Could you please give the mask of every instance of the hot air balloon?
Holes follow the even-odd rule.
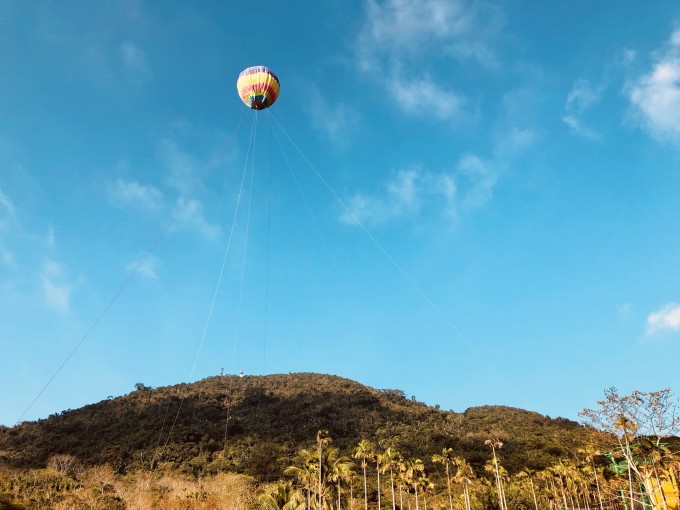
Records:
[[[278,99],[280,88],[279,78],[265,66],[256,66],[248,68],[241,72],[237,81],[237,90],[243,103],[250,108],[257,110],[262,110],[271,106]]]

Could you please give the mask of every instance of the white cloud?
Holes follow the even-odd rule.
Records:
[[[49,260],[42,265],[41,277],[44,299],[48,306],[59,312],[68,312],[70,309],[70,299],[73,289],[72,285],[68,281],[64,268],[57,261]]]
[[[161,142],[159,149],[160,158],[168,169],[167,184],[177,190],[184,195],[190,194],[195,186],[197,181],[200,166],[195,157],[180,148],[174,141],[166,139]]]
[[[137,272],[139,275],[151,280],[156,280],[159,278],[158,273],[159,260],[154,256],[149,254],[141,258],[130,262],[126,266],[126,270],[129,272]]]
[[[0,188],[0,205],[10,216],[14,216],[15,210],[14,206],[12,202],[6,194]]]
[[[356,111],[344,104],[339,102],[335,103],[322,96],[316,85],[310,85],[308,92],[310,99],[308,103],[308,112],[311,118],[313,127],[323,132],[331,142],[342,145],[346,143],[350,131],[359,120],[359,115]]]
[[[7,229],[10,223],[15,217],[15,208],[12,202],[9,197],[5,194],[0,187],[0,232]]]
[[[432,80],[423,78],[412,81],[408,81],[404,79],[396,79],[392,85],[391,90],[396,100],[396,105],[407,113],[411,114],[433,116],[441,120],[456,118],[461,112],[461,107],[464,101],[462,96],[443,89]]]
[[[584,114],[594,105],[600,100],[602,93],[602,87],[594,87],[588,80],[582,79],[578,79],[572,86],[567,98],[562,117],[562,119],[572,130],[575,133],[586,138],[595,139],[600,137],[595,131],[584,124],[583,119]]]
[[[381,3],[374,0],[369,0],[366,4],[366,23],[359,37],[359,50],[361,58],[368,59],[377,52],[402,56],[406,53],[419,56],[423,47],[437,47],[441,50],[446,44],[456,41],[463,36],[473,36],[479,27],[477,19],[478,12],[472,7],[459,0],[387,0]]]
[[[622,52],[620,59],[621,63],[624,67],[630,65],[635,59],[637,55],[637,51],[630,49],[624,49]]]
[[[418,215],[424,208],[435,209],[440,215],[449,218],[455,217],[455,202],[457,191],[456,183],[453,176],[442,173],[438,174],[422,170],[418,166],[398,171],[389,181],[384,184],[382,191],[374,195],[358,193],[349,198],[347,204],[349,211],[343,211],[339,219],[342,223],[353,224],[357,222],[381,223],[398,218]]]
[[[174,230],[188,230],[199,234],[209,239],[213,239],[219,236],[221,230],[219,226],[208,222],[204,215],[202,202],[194,199],[180,198],[177,201],[174,213]]]
[[[393,197],[393,202],[399,204],[399,208],[403,210],[414,210],[418,208],[420,204],[419,194],[416,185],[416,180],[422,176],[422,172],[414,170],[402,170],[397,174],[396,178],[387,184],[387,190],[390,197]]]
[[[667,45],[660,51],[652,69],[646,74],[641,76],[628,87],[628,96],[645,129],[658,139],[680,142],[680,29],[677,29],[672,35]]]
[[[339,218],[342,223],[350,224],[363,223],[370,221],[376,223],[386,220],[385,210],[389,209],[382,200],[362,194],[355,194],[346,201],[347,209],[342,212]]]
[[[11,268],[16,267],[16,263],[15,258],[12,252],[11,252],[6,249],[0,247],[0,263],[5,266]]]
[[[476,208],[480,207],[489,201],[493,194],[493,190],[498,178],[498,173],[495,167],[490,163],[473,154],[467,154],[461,158],[458,164],[458,170],[468,180],[468,186],[462,201],[463,207]]]
[[[120,47],[120,52],[122,60],[125,66],[130,69],[147,72],[148,69],[146,56],[145,52],[129,41],[124,43]]]
[[[518,154],[527,149],[535,144],[538,138],[538,134],[534,130],[527,128],[521,128],[514,126],[501,131],[496,140],[495,152],[499,155],[506,156]]]
[[[580,79],[574,83],[567,97],[567,102],[566,107],[579,112],[583,112],[599,101],[601,94],[601,90],[592,86],[588,80]]]
[[[660,308],[660,309],[649,314],[647,318],[647,334],[650,335],[661,332],[670,331],[676,331],[680,330],[680,305],[675,303],[669,303]]]
[[[108,184],[107,188],[109,199],[114,205],[121,206],[134,206],[151,210],[161,207],[163,200],[163,196],[162,192],[153,186],[140,184],[136,181],[125,181],[119,178],[115,181]]]
[[[496,68],[500,65],[497,55],[491,50],[487,44],[477,41],[461,41],[453,43],[449,46],[448,51],[449,54],[459,59],[471,59],[475,60],[484,66],[492,69]]]
[[[466,154],[461,158],[452,172],[434,173],[415,166],[397,172],[392,179],[385,184],[382,191],[375,194],[356,193],[346,201],[349,211],[344,211],[339,218],[341,222],[349,224],[360,222],[380,223],[404,217],[411,217],[427,213],[437,215],[451,221],[457,218],[460,210],[471,210],[479,208],[491,200],[499,175],[499,170],[496,165],[473,154]]]
[[[499,28],[497,12],[486,4],[470,3],[460,0],[366,0],[366,18],[355,44],[355,57],[360,70],[376,80],[395,99],[394,105],[409,114],[432,115],[439,120],[458,119],[466,99],[451,87],[451,80],[437,80],[433,72],[427,72],[427,65],[440,74],[450,63],[451,57],[461,60],[473,60],[486,67],[498,66],[498,60],[489,43]]]
[[[0,234],[8,230],[10,224],[14,217],[14,206],[7,196],[0,190]],[[0,236],[0,263],[4,266],[10,268],[14,268],[16,265],[15,259],[13,253],[3,246],[3,240]]]
[[[357,194],[351,197],[348,202],[349,211],[344,211],[339,219],[344,223],[367,222],[378,223],[409,214],[416,213],[420,207],[421,197],[425,190],[423,188],[424,173],[417,167],[399,171],[390,181],[385,184],[383,193],[375,196],[369,196],[362,194]]]
[[[169,139],[164,139],[159,146],[159,156],[167,170],[166,184],[176,190],[180,196],[176,200],[173,214],[173,231],[188,230],[210,239],[214,239],[220,234],[221,230],[219,226],[210,222],[205,218],[203,203],[194,196],[199,188],[201,172],[206,168],[222,163],[220,159],[216,157],[207,162],[202,162],[190,153],[180,148],[176,142]]]

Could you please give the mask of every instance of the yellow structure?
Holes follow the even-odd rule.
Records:
[[[668,510],[680,510],[680,494],[677,486],[672,479],[671,481],[667,479],[662,481],[661,485],[666,502]]]

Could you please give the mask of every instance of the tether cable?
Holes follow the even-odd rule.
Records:
[[[254,139],[256,127],[255,117],[251,129],[251,133],[246,160],[242,174],[238,196],[229,234],[217,282],[208,315],[204,326],[202,335],[189,378],[191,380],[194,374],[201,351],[204,343],[215,306],[228,257],[230,250],[243,192],[245,179],[247,171],[248,157],[250,153],[251,146],[254,146]],[[152,459],[151,466],[153,468],[157,460],[160,461],[168,445],[180,415],[186,397],[184,396],[180,399],[180,404],[176,413],[171,427],[166,440],[159,454]]]

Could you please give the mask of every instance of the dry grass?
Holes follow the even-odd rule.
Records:
[[[224,473],[211,477],[200,479],[169,473],[136,472],[122,477],[115,474],[109,466],[95,466],[80,471],[76,477],[70,477],[53,469],[6,472],[0,479],[0,496],[5,493],[4,499],[0,498],[0,508],[4,508],[3,501],[12,501],[21,508],[65,510],[241,510],[257,508],[257,497],[258,487],[254,480],[242,475]]]
[[[146,510],[150,509],[177,510],[243,510],[253,508],[256,500],[255,494],[257,489],[254,481],[246,476],[227,473],[219,474],[214,477],[197,480],[177,475],[165,474],[157,475],[145,473],[136,473],[121,480],[115,484],[116,492],[123,500],[128,510]]]

